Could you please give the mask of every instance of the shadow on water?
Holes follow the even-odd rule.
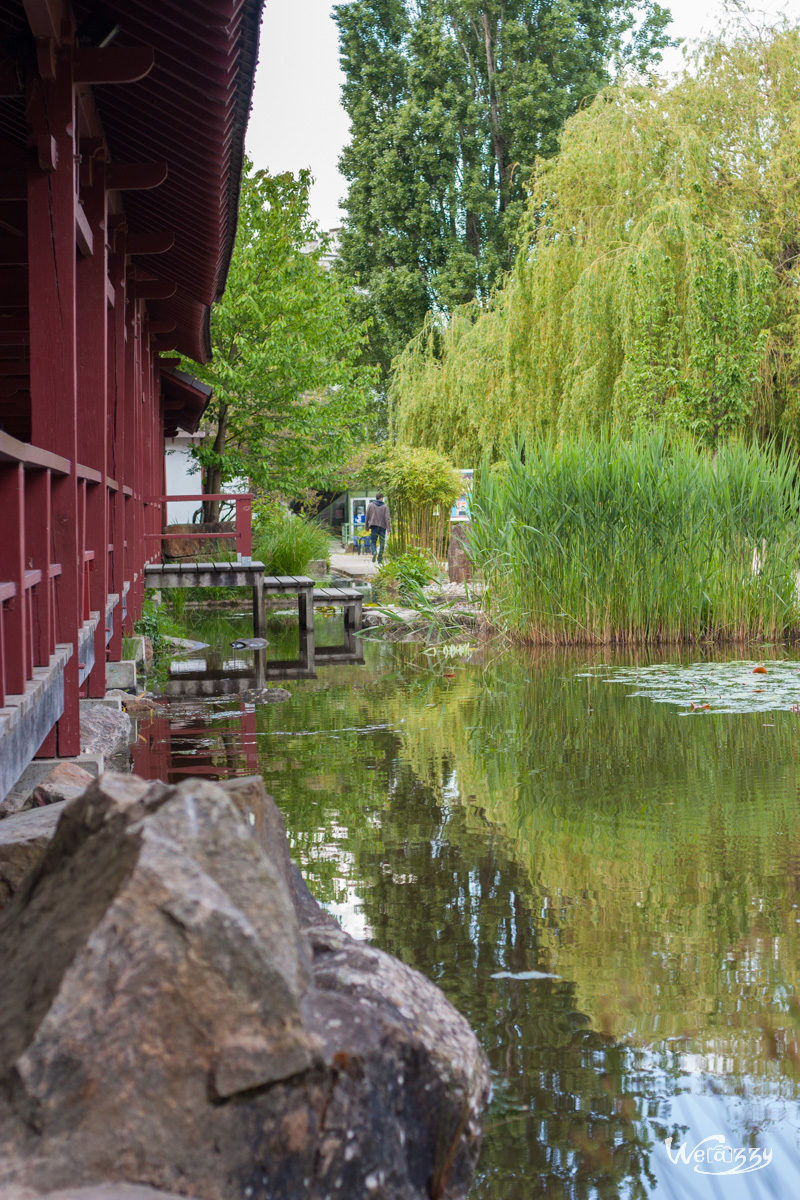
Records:
[[[715,686],[736,691],[736,713],[706,710],[701,655],[661,654],[672,665],[658,696],[652,697],[652,662],[627,658],[576,654],[493,654],[460,662],[415,647],[366,643],[365,663],[323,666],[315,679],[294,680],[284,704],[240,696],[169,702],[142,737],[136,769],[168,778],[260,771],[284,812],[293,849],[313,892],[355,935],[366,936],[432,977],[471,1021],[490,1059],[495,1087],[473,1200],[525,1200],[537,1196],[581,1200],[622,1197],[759,1197],[799,1195],[800,1008],[795,989],[800,951],[799,716],[785,700],[800,664],[777,648],[757,651],[781,662],[757,677],[750,662],[717,670]],[[288,632],[274,635],[273,657],[291,655]],[[317,621],[318,641],[333,640],[336,622]]]

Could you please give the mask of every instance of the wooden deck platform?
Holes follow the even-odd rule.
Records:
[[[145,587],[156,589],[206,587],[250,587],[252,591],[254,637],[264,637],[266,623],[265,598],[269,596],[296,597],[298,615],[299,659],[284,663],[266,663],[264,654],[256,654],[255,669],[259,687],[269,678],[314,677],[315,666],[338,661],[361,661],[353,636],[362,628],[363,612],[363,595],[355,588],[316,587],[313,578],[305,576],[271,576],[266,574],[264,563],[186,562],[168,562],[160,564],[149,564],[145,569]],[[320,647],[319,653],[315,653],[313,610],[315,605],[342,606],[345,640],[341,647]],[[200,683],[202,678],[181,676],[182,683]],[[218,682],[208,675],[204,677],[211,684]]]

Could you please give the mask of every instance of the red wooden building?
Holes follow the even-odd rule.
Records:
[[[34,756],[71,756],[80,752],[79,698],[104,695],[107,661],[121,658],[121,640],[142,607],[145,563],[159,556],[162,515],[164,436],[196,428],[208,397],[175,371],[177,352],[204,362],[210,356],[209,311],[223,290],[234,242],[244,136],[254,78],[261,0],[0,0],[0,651],[0,797]]]

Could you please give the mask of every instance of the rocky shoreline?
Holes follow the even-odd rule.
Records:
[[[77,798],[0,821],[0,956],[5,968],[0,1001],[0,1197],[19,1200],[70,1188],[90,1189],[84,1200],[133,1200],[133,1185],[203,1200],[335,1200],[455,1200],[467,1193],[480,1144],[480,1115],[488,1094],[487,1062],[468,1024],[429,980],[384,952],[350,937],[314,901],[290,857],[281,815],[257,776],[219,785],[190,779],[176,787],[105,773]]]

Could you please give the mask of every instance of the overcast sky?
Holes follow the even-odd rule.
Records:
[[[339,224],[341,217],[338,206],[347,188],[336,167],[340,152],[348,137],[348,120],[340,104],[341,73],[339,68],[337,30],[331,16],[332,4],[327,0],[266,0],[252,113],[247,138],[248,151],[256,165],[273,173],[309,167],[316,181],[311,194],[312,215],[326,229]],[[692,40],[720,26],[725,0],[664,0],[673,13],[672,36]],[[791,0],[753,0],[752,11],[768,18],[795,7]],[[681,57],[674,53],[667,66],[676,70]]]

